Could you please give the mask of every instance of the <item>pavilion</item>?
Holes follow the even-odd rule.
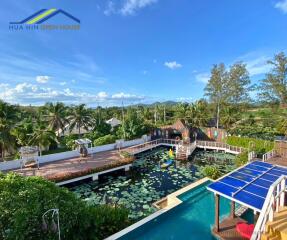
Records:
[[[253,210],[254,212],[255,221],[256,221],[264,206],[266,199],[268,200],[272,195],[270,195],[269,191],[276,181],[277,183],[283,176],[287,176],[287,168],[260,161],[254,161],[241,167],[210,184],[207,189],[215,194],[215,223],[213,233],[224,240],[226,235],[223,228],[227,229],[226,224],[232,222],[235,226],[238,221],[243,220],[239,218],[236,222],[232,220],[235,219],[235,203]],[[231,202],[231,208],[230,217],[224,220],[220,223],[219,219],[220,213],[219,202],[220,204],[220,197],[228,198]],[[280,196],[283,200],[279,200],[284,203],[284,192],[286,191],[285,179],[281,184]],[[232,234],[230,230],[231,226],[228,226],[229,235]],[[237,234],[234,226],[233,227],[233,233]],[[234,237],[228,239],[239,239]]]

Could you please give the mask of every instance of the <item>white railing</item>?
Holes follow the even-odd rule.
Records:
[[[248,150],[242,147],[232,146],[225,143],[220,142],[204,141],[196,141],[196,146],[199,147],[212,149],[223,150],[230,152],[239,153],[241,153]]]
[[[124,151],[131,153],[129,154],[134,154],[148,150],[156,147],[162,145],[166,145],[175,146],[183,142],[181,140],[169,139],[158,139],[156,140],[150,141],[145,143],[130,147],[123,150]]]
[[[253,151],[251,152],[249,152],[248,155],[248,160],[249,162],[257,157],[256,153]]]
[[[261,238],[262,233],[264,233],[266,227],[266,223],[269,221],[273,221],[274,217],[274,213],[279,211],[279,208],[284,206],[285,198],[286,186],[286,182],[287,176],[281,176],[279,179],[270,186],[268,193],[259,217],[252,235],[251,240],[260,240]]]
[[[276,150],[272,149],[274,150],[272,150],[268,152],[263,155],[263,162],[267,161],[272,158],[276,156],[277,156],[277,154]]]

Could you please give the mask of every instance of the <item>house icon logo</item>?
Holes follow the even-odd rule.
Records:
[[[74,16],[67,12],[61,9],[52,8],[50,9],[42,9],[33,14],[26,18],[21,21],[14,22],[10,22],[9,29],[12,30],[65,30],[79,30],[80,26],[80,20]],[[74,23],[73,25],[61,24],[56,24],[51,25],[46,23],[47,21],[48,20],[59,14],[63,15],[72,20]]]

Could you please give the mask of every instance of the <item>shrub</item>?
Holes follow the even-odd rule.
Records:
[[[219,171],[218,167],[214,166],[205,166],[202,171],[205,176],[215,180],[216,179],[220,177],[221,175],[220,171]]]
[[[97,146],[108,144],[114,143],[116,141],[116,137],[112,135],[108,134],[110,135],[108,135],[101,137],[100,137],[94,141],[94,145]]]
[[[128,211],[120,207],[114,207],[106,205],[97,207],[91,206],[79,199],[71,192],[64,188],[57,187],[55,184],[43,179],[39,177],[23,177],[12,173],[6,175],[0,174],[0,239],[7,240],[24,240],[28,239],[33,240],[43,239],[48,240],[57,239],[57,233],[51,231],[45,232],[42,228],[42,216],[45,211],[52,208],[58,208],[60,217],[61,238],[69,240],[94,239],[102,239],[120,230],[128,225]]]
[[[246,151],[247,152],[243,152],[237,155],[235,159],[235,163],[237,167],[239,167],[247,163],[248,161],[248,152]]]
[[[226,143],[230,145],[235,146],[242,147],[248,149],[250,145],[252,148],[251,150],[256,152],[258,154],[263,154],[273,149],[274,145],[274,143],[270,141],[263,140],[254,138],[240,137],[235,136],[231,136],[227,138]],[[251,143],[253,144],[250,144]]]

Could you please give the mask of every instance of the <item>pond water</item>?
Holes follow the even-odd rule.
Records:
[[[154,150],[139,154],[134,162],[130,172],[103,176],[97,181],[86,183],[82,183],[76,186],[70,188],[77,196],[92,205],[105,204],[115,204],[122,205],[130,210],[129,219],[136,221],[147,216],[156,211],[152,204],[158,200],[175,191],[203,177],[202,168],[207,165],[216,165],[222,173],[227,173],[235,168],[234,161],[234,156],[230,154],[200,151],[196,150],[189,160],[185,161],[175,161],[173,165],[166,169],[160,167],[164,160],[168,159],[168,148],[161,147]]]

